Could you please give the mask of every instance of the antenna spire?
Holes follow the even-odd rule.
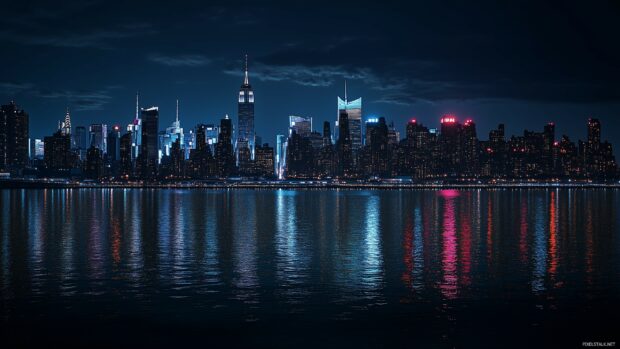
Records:
[[[244,85],[249,85],[248,68],[248,56],[249,55],[245,54],[245,58],[244,73]]]
[[[139,117],[139,91],[137,91],[136,94],[136,110],[135,119],[137,120]]]
[[[347,99],[347,83],[345,78],[344,83],[344,94],[345,104],[348,100]]]
[[[176,103],[176,122],[178,125],[179,121],[179,101],[177,98]]]

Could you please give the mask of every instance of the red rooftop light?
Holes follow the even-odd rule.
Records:
[[[452,115],[445,115],[445,116],[441,118],[441,123],[455,123],[457,118]]]

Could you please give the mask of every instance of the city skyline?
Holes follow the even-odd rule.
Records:
[[[174,121],[176,99],[180,99],[182,124],[215,123],[226,113],[237,123],[235,96],[229,91],[238,90],[243,74],[243,55],[248,53],[254,74],[252,85],[257,92],[256,133],[275,144],[275,135],[287,132],[286,117],[297,114],[319,120],[334,120],[333,96],[341,95],[345,78],[348,82],[349,96],[364,97],[364,117],[387,117],[403,134],[405,121],[413,117],[431,126],[444,113],[476,120],[480,134],[493,129],[499,121],[506,123],[506,133],[515,134],[540,120],[559,124],[558,132],[574,139],[582,137],[581,121],[593,116],[605,123],[604,136],[618,148],[620,141],[611,130],[620,129],[617,77],[618,48],[605,44],[614,38],[610,27],[617,8],[604,3],[583,7],[576,3],[551,4],[521,3],[519,7],[506,4],[463,5],[369,4],[354,3],[324,4],[256,4],[242,2],[237,6],[188,3],[185,10],[163,11],[162,5],[135,3],[112,6],[96,1],[85,3],[39,4],[31,7],[10,3],[1,22],[6,29],[0,37],[14,53],[0,58],[2,65],[9,67],[0,81],[0,100],[15,100],[29,111],[32,123],[31,136],[41,138],[48,134],[48,125],[61,118],[67,105],[71,107],[73,125],[88,125],[95,122],[123,125],[133,115],[134,93],[139,89],[143,106],[158,105],[163,126]],[[292,32],[273,30],[272,22],[296,29]],[[597,15],[598,21],[587,20]],[[553,16],[559,12],[569,16]]]

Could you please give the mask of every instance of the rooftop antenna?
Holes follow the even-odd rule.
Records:
[[[344,83],[344,96],[345,104],[346,104],[348,100],[347,99],[347,83],[345,78]]]
[[[249,55],[245,54],[245,58],[244,73],[244,85],[249,85],[248,70],[248,56]]]
[[[179,119],[179,101],[177,98],[176,103],[176,121],[178,125]]]
[[[137,120],[139,117],[139,91],[137,91],[136,94],[136,106],[135,119]]]

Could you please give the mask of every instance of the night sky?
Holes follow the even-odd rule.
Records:
[[[487,139],[489,129],[505,122],[508,134],[521,133],[524,128],[541,130],[545,122],[556,121],[557,137],[566,132],[573,140],[585,138],[587,117],[597,117],[603,122],[603,138],[613,141],[616,151],[620,146],[620,47],[619,43],[620,3],[582,1],[577,3],[519,2],[510,5],[503,1],[483,3],[427,1],[416,3],[382,1],[373,3],[332,1],[284,2],[236,1],[212,3],[174,1],[162,6],[152,1],[82,1],[42,2],[17,1],[2,4],[0,19],[1,64],[0,97],[3,104],[13,99],[31,115],[30,137],[40,138],[53,132],[67,105],[71,108],[73,126],[100,122],[125,125],[135,116],[135,91],[140,90],[141,106],[160,106],[160,130],[173,122],[176,97],[180,100],[180,124],[187,129],[201,123],[216,123],[227,113],[237,122],[236,99],[242,80],[243,54],[249,54],[250,80],[256,95],[256,133],[272,145],[277,133],[286,133],[288,115],[313,116],[315,129],[320,130],[323,120],[336,121],[336,96],[343,95],[344,79],[348,83],[349,98],[363,97],[364,117],[384,116],[402,131],[407,120],[414,117],[430,127],[438,126],[441,114],[452,113],[462,120],[469,116],[477,122],[480,139]]]

